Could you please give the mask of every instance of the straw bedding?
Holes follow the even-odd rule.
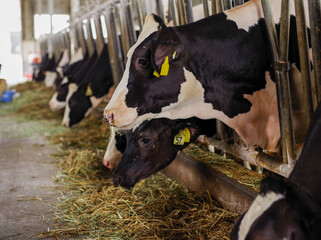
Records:
[[[132,190],[114,186],[110,178],[110,174],[101,164],[110,133],[107,124],[97,114],[93,114],[81,122],[77,128],[54,132],[50,137],[51,142],[60,148],[54,156],[61,172],[54,178],[64,186],[64,197],[60,198],[56,213],[56,227],[46,232],[39,233],[38,237],[54,236],[58,239],[83,236],[83,239],[219,239],[229,239],[230,230],[238,216],[233,213],[221,208],[217,202],[208,194],[193,192],[169,179],[160,173],[154,175],[140,182]],[[37,83],[27,83],[16,88],[21,94],[20,104],[16,109],[16,114],[22,116],[27,120],[40,120],[49,119],[53,120],[52,128],[56,128],[62,117],[62,112],[52,113],[47,105],[50,97],[53,93],[51,89]],[[239,181],[256,188],[261,177],[241,168],[231,159],[224,159],[217,154],[209,153],[204,145],[192,144],[185,152],[200,160],[212,164],[230,176],[235,177],[240,176]]]

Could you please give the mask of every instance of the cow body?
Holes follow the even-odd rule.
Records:
[[[246,143],[258,145],[269,151],[279,151],[280,133],[276,91],[274,75],[271,68],[272,60],[271,51],[260,1],[253,0],[231,11],[214,15],[194,23],[172,28],[164,26],[161,19],[154,15],[150,15],[146,19],[143,30],[136,43],[129,51],[127,64],[123,77],[105,111],[105,117],[109,123],[120,129],[129,129],[137,127],[144,120],[154,118],[165,118],[174,119],[189,118],[195,116],[202,119],[218,119],[235,130]],[[291,67],[290,82],[292,90],[292,97],[298,99],[301,91],[298,53],[296,38],[291,37],[290,50],[296,51],[290,57]],[[308,128],[302,124],[304,117],[304,112],[300,103],[296,102],[293,113],[294,128],[298,143],[304,141],[304,134],[299,134]],[[275,22],[279,22],[280,7],[281,1],[271,1],[271,7],[275,18]],[[157,77],[152,73],[161,71],[162,65],[167,56],[169,60],[169,71],[167,75]],[[291,36],[296,36],[295,17],[291,17]]]
[[[260,193],[246,213],[242,216],[234,226],[231,235],[231,240],[254,240],[258,239],[263,240],[293,240],[314,240],[321,239],[321,196],[320,192],[321,184],[321,178],[320,174],[321,168],[321,151],[320,147],[321,141],[321,104],[317,109],[304,146],[302,153],[295,167],[287,181],[269,178],[262,181]]]
[[[76,91],[72,93],[68,99],[68,104],[67,108],[69,111],[68,115],[64,120],[66,124],[64,125],[72,126],[78,123],[90,113],[93,109],[97,107],[104,97],[108,92],[110,88],[113,84],[113,80],[107,44],[105,44],[103,49],[95,61],[90,67],[86,73],[81,81],[77,85]]]
[[[84,55],[81,48],[79,48],[76,53],[72,56],[70,61],[67,66],[61,69],[62,73],[59,79],[57,78],[55,82],[56,90],[56,91],[52,97],[49,102],[49,106],[52,111],[56,111],[65,107],[66,103],[66,98],[68,93],[68,89],[69,81],[68,79],[86,60],[88,58],[86,54]]]

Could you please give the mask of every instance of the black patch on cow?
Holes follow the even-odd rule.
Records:
[[[82,91],[76,91],[70,98],[68,103],[70,108],[70,111],[69,115],[70,121],[69,125],[70,127],[80,122],[85,116],[85,114],[92,105],[89,97],[87,97],[85,93],[85,89],[80,90]]]
[[[68,89],[69,83],[62,83],[64,84],[60,84],[57,89],[57,95],[56,100],[61,102],[65,102],[66,100],[66,98],[68,94]]]
[[[245,94],[253,94],[254,92],[264,88],[266,84],[265,73],[269,68],[272,60],[265,22],[261,19],[247,31],[238,28],[235,22],[227,19],[225,13],[221,13],[200,21],[196,25],[191,24],[177,29],[179,33],[183,35],[187,32],[193,32],[192,37],[186,39],[188,46],[190,56],[186,66],[187,70],[191,71],[201,83],[205,91],[204,97],[206,103],[211,103],[214,109],[224,112],[227,116],[231,118],[241,113],[249,112],[252,104],[242,96]]]
[[[184,77],[183,67],[182,63],[178,61],[171,63],[169,70],[168,76],[161,76],[158,78],[153,75],[154,69],[152,66],[153,59],[152,50],[158,44],[154,41],[158,38],[159,32],[152,34],[143,41],[136,49],[133,54],[129,71],[129,76],[127,88],[129,90],[126,96],[126,104],[128,107],[137,108],[138,115],[142,115],[146,113],[160,113],[162,108],[178,101],[178,97],[181,88],[181,84],[186,81]],[[146,59],[148,64],[144,69],[137,66],[137,61],[142,58]]]

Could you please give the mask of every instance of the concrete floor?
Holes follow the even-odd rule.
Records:
[[[15,240],[38,239],[37,234],[53,227],[53,208],[58,201],[58,197],[62,197],[58,183],[51,177],[57,175],[58,170],[51,155],[55,150],[54,146],[49,145],[45,137],[37,133],[31,134],[25,134],[24,128],[30,128],[27,123],[18,123],[11,117],[0,116],[0,240]],[[47,239],[56,239],[54,238],[44,238]]]

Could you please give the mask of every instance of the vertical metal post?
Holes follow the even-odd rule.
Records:
[[[140,0],[136,0],[136,8],[138,20],[139,25],[140,29],[140,31],[142,30],[144,22],[144,17],[142,11],[141,1]]]
[[[222,0],[216,0],[216,13],[219,13],[224,11],[223,3]]]
[[[292,124],[292,114],[290,97],[289,92],[289,85],[287,77],[288,77],[287,71],[289,70],[288,55],[289,21],[289,0],[283,0],[282,6],[280,40],[282,48],[279,53],[275,25],[269,4],[269,0],[263,0],[261,1],[268,31],[274,62],[274,67],[276,79],[276,83],[278,102],[279,117],[280,121],[281,139],[282,152],[283,162],[287,162],[293,166],[295,160],[294,145],[294,140]]]
[[[203,0],[203,4],[204,16],[207,17],[210,15],[209,10],[209,4],[208,0]]]
[[[180,0],[176,0],[176,5],[178,8],[179,24],[180,25],[186,24],[187,23],[185,19],[184,10],[183,2]]]
[[[179,25],[178,14],[177,10],[176,1],[174,0],[169,0],[170,7],[172,19],[173,20],[173,24],[174,26],[178,26]]]
[[[192,1],[190,0],[183,0],[184,6],[185,15],[186,23],[190,23],[194,21],[193,14],[192,5]]]
[[[321,11],[320,0],[309,0],[308,2],[309,12],[311,39],[312,48],[313,60],[313,67],[315,80],[316,90],[316,94],[317,102],[321,102]]]
[[[232,8],[232,0],[224,0],[224,5],[223,3],[224,9],[225,10],[227,10]]]
[[[303,82],[303,89],[305,106],[306,118],[306,126],[309,126],[312,118],[313,110],[313,103],[311,87],[310,64],[308,49],[307,31],[305,18],[303,0],[295,0],[295,9],[296,17],[297,31],[298,43],[299,49],[301,74]]]
[[[235,6],[238,6],[244,4],[244,0],[234,0]]]
[[[104,39],[102,31],[102,26],[100,17],[100,13],[96,13],[94,16],[95,27],[97,36],[96,42],[97,50],[98,54],[100,55],[104,47]]]
[[[86,23],[85,24],[86,29],[87,33],[87,41],[86,41],[87,43],[89,55],[92,56],[95,51],[95,45],[94,41],[91,27],[91,23],[90,18],[88,18]]]
[[[128,3],[127,1],[124,11],[125,9],[125,17],[128,33],[130,46],[132,46],[137,40],[134,24],[133,18],[132,15],[132,7],[131,2],[132,1],[128,0]]]
[[[84,33],[82,25],[82,22],[79,22],[76,27],[77,31],[77,39],[79,39],[80,45],[82,49],[83,55],[85,55],[88,51],[87,45],[85,40]]]
[[[156,3],[157,15],[163,19],[164,21],[164,17],[163,4],[163,0],[156,0]]]
[[[111,6],[106,12],[104,12],[108,38],[108,49],[110,58],[110,62],[112,70],[113,78],[114,82],[114,86],[117,86],[121,79],[124,69],[123,61],[122,56],[121,46],[117,31],[116,22],[115,6]]]

